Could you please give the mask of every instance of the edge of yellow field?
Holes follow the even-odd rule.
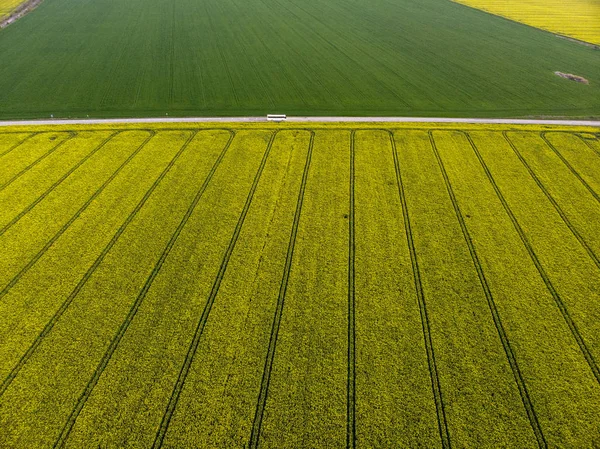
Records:
[[[457,4],[501,18],[553,34],[558,37],[574,41],[583,45],[586,45],[600,50],[600,37],[587,40],[580,36],[573,34],[568,34],[551,28],[533,24],[516,18],[501,12],[481,6],[477,6],[468,0],[449,0]],[[600,30],[598,32],[600,36]]]
[[[304,122],[282,123],[262,122],[258,123],[236,122],[210,122],[196,123],[179,122],[175,123],[127,123],[48,125],[18,125],[0,129],[0,134],[26,132],[60,131],[129,130],[149,129],[156,130],[201,129],[266,130],[347,130],[408,129],[419,130],[442,129],[479,130],[529,130],[536,131],[555,130],[573,131],[593,133],[600,133],[600,127],[592,126],[584,126],[545,124],[492,124],[446,123],[426,122],[418,123],[396,122],[354,122],[334,123]]]

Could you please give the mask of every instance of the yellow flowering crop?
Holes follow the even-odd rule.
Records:
[[[575,0],[567,2],[559,0],[456,0],[460,3],[500,16],[555,33],[563,35],[594,44],[600,44],[600,3],[595,0]]]

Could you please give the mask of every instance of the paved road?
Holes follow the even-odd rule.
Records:
[[[544,125],[585,126],[600,127],[600,121],[594,120],[548,120],[526,119],[494,119],[472,118],[432,118],[410,117],[313,117],[289,116],[285,122],[306,122],[336,123],[343,122],[370,122],[375,123],[380,122],[409,123],[447,123],[486,124],[521,124]],[[200,123],[215,122],[224,123],[257,122],[267,122],[265,115],[255,117],[196,117],[174,118],[169,117],[153,118],[92,119],[71,119],[8,121],[0,121],[0,126],[45,125],[106,124],[133,123]]]

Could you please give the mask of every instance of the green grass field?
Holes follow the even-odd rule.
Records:
[[[446,0],[193,0],[166,1],[150,0],[46,0],[34,11],[0,32],[0,118],[81,117],[263,115],[270,112],[294,115],[340,115],[467,116],[600,116],[600,52],[542,31]],[[555,76],[555,71],[587,77],[589,86]]]
[[[0,448],[290,447],[599,447],[600,431],[600,128],[437,126],[368,125],[292,126],[283,124],[224,127],[43,127],[0,130]]]

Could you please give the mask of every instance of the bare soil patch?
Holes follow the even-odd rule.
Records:
[[[581,83],[585,84],[589,84],[589,82],[586,78],[576,75],[568,73],[565,73],[558,71],[553,72],[558,76],[564,78]]]

